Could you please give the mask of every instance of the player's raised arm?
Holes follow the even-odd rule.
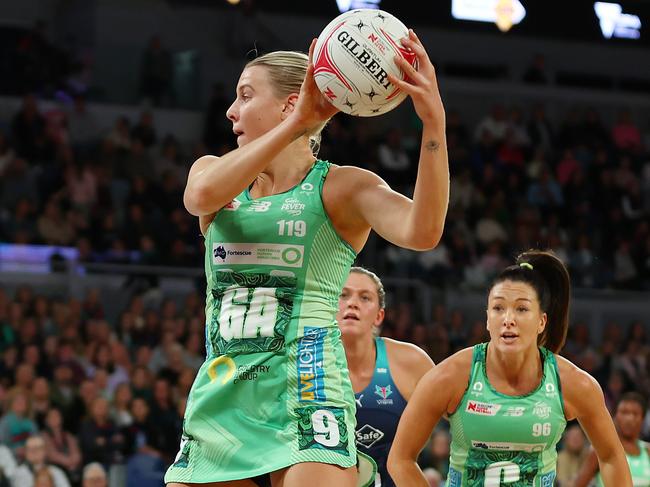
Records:
[[[435,70],[424,47],[412,29],[401,43],[416,54],[418,61],[417,70],[402,57],[396,55],[396,61],[409,78],[405,81],[389,75],[390,81],[411,97],[416,111],[423,124],[419,163],[414,192],[412,200],[395,192],[378,176],[371,173],[365,174],[354,183],[358,189],[354,194],[354,204],[364,221],[385,239],[399,246],[416,250],[424,250],[434,248],[441,238],[449,202],[449,172],[445,128],[445,111],[440,95]]]

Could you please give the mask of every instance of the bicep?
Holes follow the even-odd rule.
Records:
[[[602,390],[594,378],[580,378],[583,383],[578,387],[573,387],[572,407],[575,412],[576,418],[589,439],[600,461],[613,457],[621,447],[621,444],[610,414],[606,407]]]
[[[407,248],[409,247],[409,241],[403,231],[411,207],[413,203],[411,199],[395,191],[384,181],[378,175],[363,185],[363,189],[357,193],[355,201],[358,212],[366,223],[378,234],[383,238],[396,245]]]

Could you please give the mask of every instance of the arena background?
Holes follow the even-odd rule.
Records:
[[[244,1],[234,6],[222,0],[26,0],[0,3],[0,399],[2,403],[0,439],[21,460],[25,438],[10,435],[15,397],[26,397],[33,430],[47,431],[46,416],[51,406],[62,410],[65,428],[80,447],[79,459],[51,455],[52,462],[62,464],[74,486],[79,485],[82,466],[97,460],[107,468],[111,485],[161,485],[160,474],[177,450],[184,399],[203,354],[203,250],[197,222],[182,207],[182,192],[188,167],[198,155],[229,151],[235,142],[225,115],[243,62],[256,54],[278,49],[306,50],[310,41],[338,13],[337,2]],[[650,245],[650,1],[618,1],[623,13],[638,16],[640,27],[615,26],[613,38],[605,39],[592,2],[523,2],[527,16],[504,33],[494,23],[453,19],[451,1],[419,2],[383,0],[380,5],[417,31],[435,63],[448,119],[448,137],[452,180],[449,212],[443,239],[435,250],[419,253],[398,249],[373,236],[357,262],[377,272],[385,281],[389,299],[384,334],[419,344],[438,362],[456,350],[484,339],[485,288],[494,272],[527,247],[553,248],[570,267],[574,288],[570,336],[563,353],[600,380],[610,408],[623,391],[636,390],[649,396]],[[339,115],[326,128],[320,155],[324,159],[371,168],[406,195],[412,190],[417,162],[418,124],[409,101],[387,115],[366,120]],[[424,451],[421,464],[446,473],[445,432]],[[57,442],[47,441],[48,452],[62,448]],[[650,415],[643,435],[650,438]]]

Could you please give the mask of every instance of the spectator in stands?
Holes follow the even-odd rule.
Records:
[[[166,378],[157,378],[154,383],[153,390],[153,396],[150,409],[151,417],[156,418],[155,424],[156,432],[159,438],[159,447],[167,461],[172,459],[178,447],[178,439],[175,427],[178,417],[178,413],[173,401],[170,384]]]
[[[109,413],[109,405],[107,400],[101,397],[98,397],[93,400],[88,418],[82,422],[81,429],[79,435],[84,464],[95,461],[99,462],[107,468],[114,463],[121,463],[122,458],[121,451],[124,445],[124,436],[116,427],[110,418]]]
[[[31,435],[37,433],[37,426],[29,417],[29,405],[27,392],[24,392],[19,389],[9,398],[9,410],[0,420],[0,443],[7,446],[20,461],[24,456],[24,449],[27,438]]]
[[[31,415],[40,431],[45,426],[45,418],[51,406],[49,381],[43,377],[37,377],[33,383],[31,393]]]
[[[88,164],[75,163],[67,166],[65,173],[66,187],[68,193],[67,196],[73,208],[78,210],[87,218],[92,206],[96,203],[98,190],[97,181],[93,170]]]
[[[96,461],[85,466],[83,470],[82,481],[82,487],[108,487],[108,480],[107,476],[106,471],[102,465]]]
[[[42,469],[46,470],[52,478],[54,487],[70,487],[70,484],[65,474],[59,467],[47,463],[47,454],[45,441],[41,435],[34,435],[27,438],[25,449],[25,462],[16,469],[12,482],[14,487],[25,487],[35,485],[35,475]]]
[[[107,156],[107,151],[111,153],[113,148],[122,154],[127,152],[130,150],[132,142],[131,136],[130,123],[129,119],[125,116],[120,116],[115,122],[113,128],[109,133],[106,140],[108,143],[103,145],[104,152]]]
[[[2,177],[2,193],[0,196],[0,207],[8,209],[14,209],[19,201],[24,198],[33,203],[38,205],[40,201],[34,176],[29,170],[27,160],[20,157],[15,157],[5,171]]]
[[[497,104],[492,107],[490,114],[486,116],[480,121],[475,130],[474,135],[475,141],[479,141],[487,133],[497,144],[505,138],[508,127],[508,122],[504,106],[500,104]]]
[[[75,93],[73,97],[73,103],[71,108],[67,114],[67,124],[70,138],[70,142],[74,149],[83,154],[87,154],[98,142],[100,135],[100,130],[98,126],[98,121],[94,114],[88,110],[85,94],[81,93]]]
[[[15,471],[17,467],[16,461],[12,452],[8,447],[3,444],[0,444],[0,487],[10,487],[10,481],[13,476]]]
[[[2,177],[5,171],[13,160],[15,156],[15,153],[7,135],[4,130],[0,129],[0,177]]]
[[[641,133],[639,129],[632,119],[632,115],[629,109],[624,109],[619,112],[617,122],[612,129],[612,139],[616,147],[621,150],[636,154],[642,149],[642,142]]]
[[[536,53],[533,58],[531,63],[524,72],[522,80],[526,83],[531,84],[544,85],[549,84],[549,76],[546,69],[546,59],[544,54],[540,53]]]
[[[26,94],[22,100],[22,105],[20,109],[14,116],[11,125],[11,130],[12,142],[18,156],[25,158],[31,161],[40,161],[46,158],[51,152],[45,133],[45,120],[39,111],[36,98],[34,94]]]
[[[564,202],[563,196],[561,188],[551,173],[550,168],[546,167],[541,171],[539,180],[533,183],[529,186],[527,197],[530,204],[543,210],[547,210],[556,208],[562,206]]]
[[[413,166],[408,154],[402,144],[402,131],[398,128],[392,128],[387,131],[384,141],[378,145],[378,159],[381,169],[381,174],[385,176],[389,184],[399,187],[413,180]]]
[[[72,482],[76,484],[80,477],[81,464],[82,459],[81,452],[77,438],[68,431],[64,429],[63,418],[60,410],[56,408],[51,408],[48,412],[45,422],[45,427],[42,433],[45,442],[48,462],[61,468]]]
[[[150,39],[149,43],[142,56],[140,68],[140,84],[139,93],[140,97],[158,106],[171,103],[173,97],[172,88],[172,81],[173,72],[172,57],[170,52],[167,48],[163,47],[160,36],[155,36]]]
[[[140,118],[137,124],[133,128],[131,132],[131,140],[134,141],[139,140],[146,150],[150,149],[157,141],[157,134],[154,126],[153,115],[151,111],[145,110],[140,114]]]
[[[433,432],[426,448],[421,453],[418,462],[421,468],[435,468],[442,476],[446,478],[449,468],[450,443],[451,439],[448,431],[441,428],[437,428]]]
[[[545,108],[543,104],[536,104],[533,109],[531,118],[528,124],[528,133],[531,139],[531,144],[533,147],[541,149],[545,155],[550,154],[554,148],[555,138],[555,132],[551,123],[547,118]]]
[[[71,244],[75,237],[75,229],[61,209],[60,203],[57,199],[53,198],[47,202],[43,214],[37,219],[37,226],[40,238],[48,245],[59,245],[66,246]]]
[[[585,436],[579,425],[575,424],[566,429],[563,435],[562,447],[558,455],[557,464],[557,475],[556,480],[559,487],[571,487],[589,451]]]
[[[111,410],[111,416],[113,421],[118,428],[122,428],[130,426],[133,421],[133,417],[130,411],[132,399],[131,385],[127,382],[123,382],[116,387]]]

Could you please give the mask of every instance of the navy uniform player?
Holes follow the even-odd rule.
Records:
[[[353,267],[341,292],[337,320],[340,327],[357,408],[356,442],[358,451],[370,455],[378,466],[374,486],[390,487],[395,485],[386,469],[386,462],[401,415],[418,381],[434,364],[430,357],[421,349],[415,345],[377,336],[385,313],[385,292],[381,280],[372,272],[360,267]]]

